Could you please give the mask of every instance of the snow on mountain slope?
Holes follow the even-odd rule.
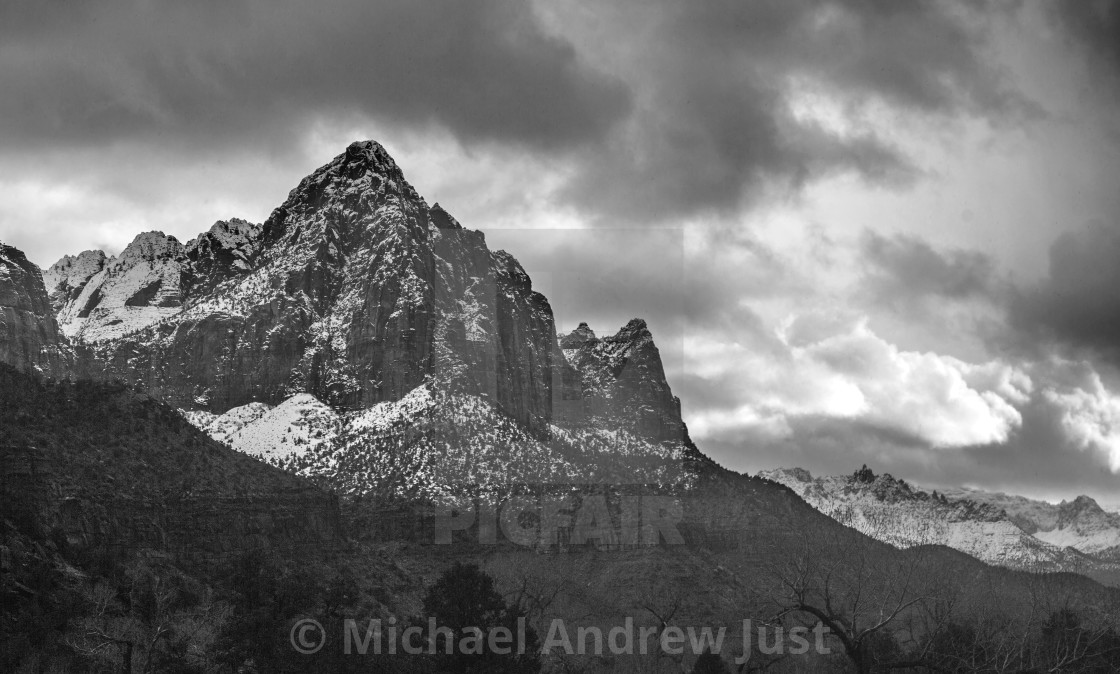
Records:
[[[1116,567],[1091,558],[1075,550],[1043,541],[1031,536],[1013,522],[997,506],[966,500],[950,500],[944,496],[915,489],[905,482],[886,474],[877,476],[865,469],[850,476],[829,476],[814,478],[803,469],[780,469],[759,473],[761,477],[786,485],[821,512],[870,536],[902,548],[925,544],[939,544],[954,548],[989,563],[1011,568],[1036,571],[1073,571],[1107,567],[1111,571]]]
[[[61,302],[58,312],[58,319],[62,330],[68,337],[90,342],[120,337],[142,329],[176,313],[181,305],[180,281],[185,249],[174,237],[157,232],[148,232],[139,235],[119,256],[104,261],[104,266],[83,283],[81,277],[95,267],[98,261],[96,253],[73,259],[64,258],[50,268],[48,285],[60,301],[65,294],[69,298],[80,284],[80,289],[76,296]]]
[[[76,256],[67,255],[43,272],[44,283],[50,298],[53,309],[57,313],[68,303],[77,300],[88,281],[104,269],[108,259],[104,252],[99,250],[87,250]]]
[[[540,440],[484,398],[443,392],[421,385],[397,401],[381,403],[364,410],[338,414],[308,394],[297,394],[274,408],[259,404],[246,405],[217,415],[196,411],[181,411],[191,423],[229,446],[325,484],[343,494],[391,500],[419,498],[438,500],[471,488],[501,489],[526,484],[555,483],[597,483],[688,484],[692,477],[686,467],[686,447],[652,443],[621,430],[567,429],[552,427],[550,440]]]
[[[1097,555],[1111,551],[1109,555],[1118,559],[1115,549],[1120,548],[1120,514],[1106,511],[1090,497],[1080,496],[1073,500],[1054,504],[1018,496],[970,489],[947,489],[944,494],[952,500],[966,499],[991,505],[1005,511],[1010,519],[1036,538],[1050,544],[1063,547],[1071,547],[1085,553]]]
[[[229,437],[247,425],[257,420],[266,413],[273,408],[265,403],[252,403],[231,409],[220,415],[204,410],[178,410],[193,425],[205,432],[217,441],[227,444]]]
[[[1054,545],[1069,546],[1090,554],[1098,554],[1120,548],[1120,515],[1106,512],[1093,499],[1086,496],[1080,496],[1070,502],[1064,501],[1058,505],[1059,514],[1057,524],[1052,530],[1035,532],[1034,537]]]
[[[273,463],[285,461],[292,456],[331,441],[337,435],[340,421],[338,414],[309,394],[297,394],[275,407],[262,403],[252,403],[229,410],[219,416],[205,411],[180,410],[182,414],[193,424],[218,441],[240,451]]]
[[[1034,533],[1040,530],[1050,530],[1057,526],[1059,511],[1057,506],[1048,502],[1031,499],[1021,496],[999,492],[990,492],[968,488],[945,488],[943,494],[952,501],[965,500],[988,504],[1005,511],[1011,520],[1028,533]]]
[[[648,442],[626,432],[589,429],[567,431],[553,426],[550,439],[541,441],[486,399],[466,395],[450,394],[421,387],[396,402],[384,403],[356,414],[340,435],[338,442],[297,458],[291,467],[303,474],[325,476],[330,484],[344,493],[372,494],[385,498],[424,497],[436,500],[456,493],[463,488],[501,489],[522,484],[555,483],[631,483],[688,484],[691,478],[686,466],[684,445],[668,446]]]
[[[65,334],[80,342],[97,342],[122,338],[177,314],[193,290],[196,294],[212,287],[229,272],[243,272],[249,270],[249,260],[257,249],[262,226],[239,219],[218,222],[184,246],[174,237],[156,231],[141,233],[117,257],[108,258],[103,251],[86,251],[76,256],[65,256],[44,272],[44,280],[55,312]]]
[[[297,394],[231,434],[227,443],[234,449],[265,459],[283,461],[289,457],[330,442],[338,432],[340,418],[338,414],[309,394]]]

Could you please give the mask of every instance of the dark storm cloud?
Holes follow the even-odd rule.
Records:
[[[1120,227],[1097,225],[1075,232],[1066,232],[1059,236],[1049,250],[1049,276],[1036,287],[1018,290],[1012,298],[1010,313],[1012,325],[1023,332],[1023,338],[1030,342],[1052,339],[1074,346],[1096,350],[1113,359],[1120,357]]]
[[[906,112],[934,115],[965,113],[997,116],[1025,110],[1028,106],[1005,86],[1000,75],[985,59],[985,21],[960,2],[893,2],[848,0],[826,3],[802,1],[661,3],[632,0],[612,15],[628,83],[635,89],[635,113],[587,163],[587,169],[568,191],[568,196],[592,210],[634,220],[658,219],[707,210],[732,210],[757,190],[773,183],[796,188],[807,181],[839,171],[853,171],[874,183],[905,183],[921,171],[870,122],[858,116],[863,104],[881,102]],[[843,131],[797,112],[796,88],[804,86],[831,99],[843,113],[855,113],[852,127]],[[627,36],[625,26],[652,26]]]
[[[1115,0],[1081,0],[1073,2],[1063,2],[1049,3],[1049,9],[1069,35],[1084,47],[1092,65],[1096,67],[1099,72],[1112,79],[1114,84],[1120,85],[1120,3]]]
[[[876,100],[908,113],[1001,115],[1023,108],[985,58],[985,19],[961,2],[838,0],[825,4],[800,0],[687,2],[621,0],[590,5],[594,19],[581,25],[578,8],[563,6],[546,29],[530,3],[516,0],[393,0],[314,3],[254,0],[196,3],[15,1],[0,5],[0,142],[9,152],[125,142],[222,153],[250,145],[259,153],[290,146],[319,119],[377,120],[402,133],[440,126],[462,142],[495,141],[544,155],[578,149],[571,180],[559,196],[595,215],[639,223],[710,211],[729,211],[767,185],[797,188],[814,178],[850,170],[875,183],[905,184],[921,172],[872,121],[856,114],[850,127],[840,132],[822,120],[795,115],[791,93],[804,85],[851,113]]]
[[[960,300],[986,296],[996,291],[995,263],[991,257],[981,252],[963,249],[937,250],[921,238],[903,234],[886,236],[868,230],[860,241],[860,252],[867,268],[862,285],[872,299],[895,308],[904,308],[927,298],[942,298]]]
[[[114,141],[177,142],[191,146],[222,147],[231,142],[289,144],[314,118],[333,115],[362,116],[419,127],[433,124],[447,128],[462,141],[494,140],[550,149],[599,138],[629,107],[625,86],[586,67],[569,44],[544,32],[527,4],[510,0],[400,0],[320,2],[241,0],[228,3],[15,1],[0,5],[0,142],[7,148],[44,149],[61,144],[104,145]]]

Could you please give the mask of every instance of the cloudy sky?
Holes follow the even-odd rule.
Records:
[[[385,0],[200,2],[7,0],[0,9],[0,235],[42,265],[90,247],[117,252],[141,231],[160,230],[186,241],[220,218],[264,219],[302,177],[357,139],[374,138],[386,146],[421,193],[520,258],[553,303],[562,329],[587,321],[600,333],[612,332],[633,316],[646,316],[662,349],[695,440],[722,464],[744,471],[796,464],[817,472],[850,472],[864,463],[926,485],[968,485],[1057,499],[1083,493],[1120,503],[1120,2],[970,2],[669,0]]]

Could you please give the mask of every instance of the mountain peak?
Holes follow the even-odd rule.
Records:
[[[608,339],[613,342],[629,344],[636,348],[653,343],[653,336],[647,325],[646,320],[639,318],[633,318],[613,336]]]
[[[1103,513],[1104,511],[1094,499],[1086,495],[1081,495],[1076,497],[1073,501],[1064,501],[1059,506],[1063,512],[1080,514],[1081,513]]]
[[[575,349],[580,348],[586,344],[597,341],[596,335],[586,322],[581,322],[577,328],[570,333],[561,337],[559,346],[563,349]]]
[[[159,231],[149,231],[137,235],[134,239],[110,264],[115,267],[131,266],[140,261],[152,261],[163,258],[178,256],[184,252],[184,247],[175,237]]]
[[[630,332],[648,331],[648,327],[646,321],[641,318],[632,318],[623,329],[623,331]]]
[[[347,163],[353,164],[360,163],[381,173],[399,172],[400,170],[393,158],[381,144],[372,140],[365,140],[352,142],[347,148],[344,154]]]

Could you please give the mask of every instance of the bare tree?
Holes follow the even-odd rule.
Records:
[[[809,619],[824,626],[859,672],[870,672],[874,666],[899,669],[916,665],[900,651],[894,654],[888,626],[900,627],[905,619],[928,609],[935,598],[933,586],[923,574],[923,554],[918,550],[902,553],[847,529],[800,537],[800,543],[787,550],[786,560],[771,565],[770,599],[776,609],[773,622],[790,615]]]

